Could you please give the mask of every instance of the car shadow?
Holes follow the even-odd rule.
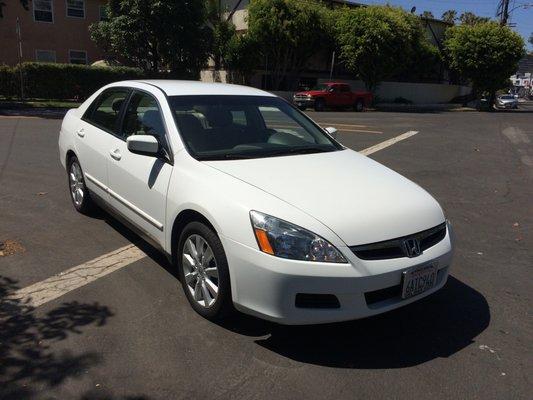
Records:
[[[340,368],[369,369],[400,368],[415,366],[440,357],[449,357],[471,344],[478,335],[488,327],[490,320],[489,306],[483,295],[454,277],[450,277],[443,289],[425,299],[402,308],[371,318],[341,323],[305,326],[284,326],[264,321],[251,317],[237,318],[219,324],[227,329],[247,336],[266,336],[255,341],[258,345],[275,353],[296,361],[316,365]]]
[[[378,316],[354,321],[330,324],[298,326],[284,326],[239,313],[216,324],[228,330],[252,338],[257,345],[272,352],[295,361],[322,366],[341,368],[367,369],[400,368],[415,366],[440,357],[449,357],[473,343],[475,338],[488,327],[490,320],[490,308],[483,294],[450,275],[444,288],[422,300]],[[145,253],[177,279],[177,274],[171,263],[162,254],[149,244],[141,239],[127,227],[108,215],[106,220],[109,225],[141,248]]]

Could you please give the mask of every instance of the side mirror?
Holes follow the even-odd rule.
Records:
[[[327,133],[331,135],[334,139],[337,139],[338,134],[338,130],[336,128],[332,127],[328,127],[324,128]]]
[[[132,135],[127,138],[127,147],[130,152],[137,154],[156,157],[160,154],[160,146],[157,138],[151,135]]]

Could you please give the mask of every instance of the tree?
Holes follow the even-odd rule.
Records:
[[[442,20],[449,23],[454,24],[456,19],[457,19],[457,11],[452,9],[451,9],[444,12],[441,17]]]
[[[434,19],[434,16],[432,12],[430,11],[425,11],[423,12],[422,12],[420,16],[423,18],[432,19]]]
[[[461,24],[466,25],[474,25],[480,23],[489,22],[490,18],[486,17],[482,17],[478,16],[471,12],[465,12],[460,15],[459,20]]]
[[[368,90],[374,91],[380,82],[391,77],[411,63],[417,51],[428,42],[419,17],[408,13],[400,8],[388,6],[370,6],[352,9],[340,9],[336,18],[337,41],[340,48],[340,58],[349,69],[360,76]]]
[[[108,20],[95,23],[90,27],[91,37],[99,46],[152,74],[156,74],[164,70],[168,70],[172,76],[184,78],[196,78],[208,59],[210,35],[205,23],[207,16],[205,2],[201,0],[176,0],[172,1],[152,0],[110,0],[108,6]]]
[[[533,31],[530,35],[529,39],[529,43],[533,45]]]
[[[507,27],[494,22],[481,22],[473,25],[463,25],[455,26],[447,30],[444,45],[444,50],[451,69],[455,70],[473,83],[474,92],[478,96],[485,92],[489,92],[491,104],[494,100],[496,91],[507,86],[510,76],[516,72],[519,61],[524,54],[524,42],[521,36]]]
[[[327,33],[325,14],[327,10],[320,2],[311,0],[304,1],[282,0],[251,0],[248,10],[248,38],[257,45],[256,50],[261,59],[267,64],[268,71],[271,75],[273,88],[279,90],[284,84],[289,74],[298,74],[303,70],[312,56],[327,43]]]
[[[232,39],[236,34],[235,27],[231,21],[227,19],[226,15],[227,9],[221,5],[223,3],[219,0],[207,0],[207,13],[208,25],[211,30],[211,46],[210,51],[214,64],[215,71],[226,67],[226,62],[225,57],[229,51],[229,45]]]
[[[228,43],[224,59],[225,59],[225,64],[229,74],[230,81],[237,83],[249,84],[254,70],[258,65],[258,61],[256,53],[257,45],[248,34],[237,34],[232,37]]]

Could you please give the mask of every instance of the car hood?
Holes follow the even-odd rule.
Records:
[[[243,160],[213,161],[205,162],[210,166],[258,188],[288,203],[313,217],[331,229],[349,246],[376,242],[395,238],[415,233],[435,226],[445,221],[442,210],[436,200],[419,186],[386,167],[354,151],[346,149],[334,152]],[[299,221],[288,221],[297,224]]]

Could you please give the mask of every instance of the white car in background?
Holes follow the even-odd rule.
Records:
[[[235,309],[283,324],[311,324],[355,319],[381,313],[416,301],[442,288],[447,279],[452,256],[452,233],[439,204],[422,188],[382,165],[339,144],[333,137],[335,128],[321,128],[289,103],[269,93],[249,87],[182,81],[153,80],[117,82],[100,89],[78,108],[69,111],[63,121],[59,138],[60,160],[67,171],[70,191],[74,207],[85,214],[96,203],[105,207],[165,253],[177,268],[187,299],[197,312],[207,318],[220,318]]]

